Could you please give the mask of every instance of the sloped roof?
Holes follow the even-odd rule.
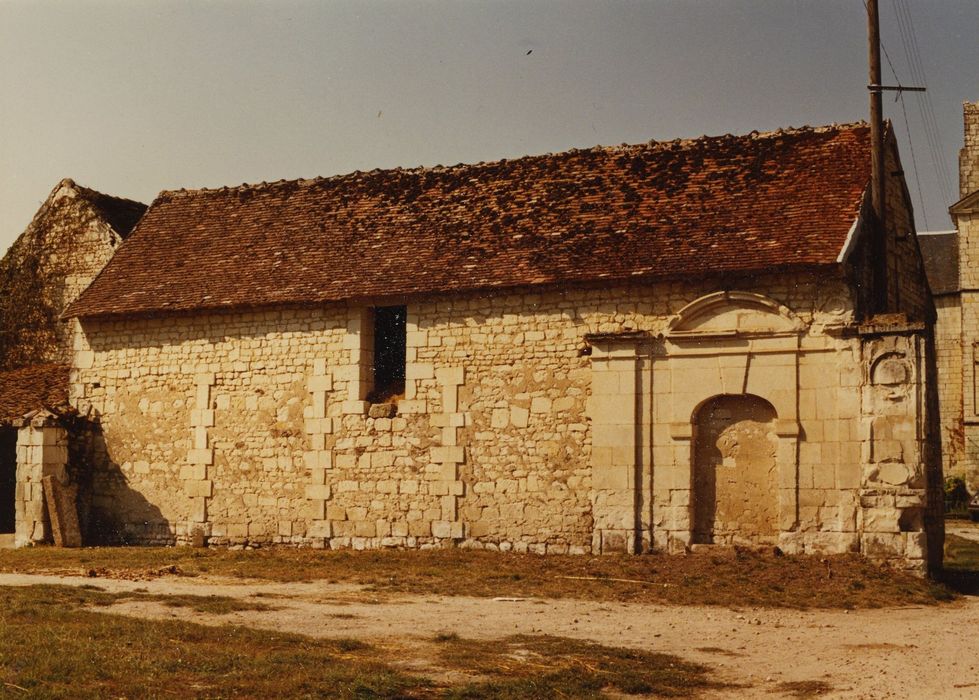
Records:
[[[98,278],[67,311],[65,316],[92,316],[326,302],[359,298],[468,291],[542,284],[702,275],[836,264],[870,177],[869,126],[855,124],[571,151],[475,165],[362,172],[342,176],[207,190],[162,192]]]
[[[69,367],[63,365],[49,364],[31,366],[0,373],[0,425],[5,425],[31,411],[46,408],[56,413],[68,406]]]
[[[147,208],[146,204],[137,201],[105,194],[79,185],[72,180],[66,179],[62,183],[74,187],[82,197],[92,205],[100,215],[122,238],[126,238],[131,232]]]
[[[938,295],[959,292],[959,258],[958,235],[956,231],[947,232],[923,233],[918,235],[918,241],[924,264],[927,279],[933,294]]]

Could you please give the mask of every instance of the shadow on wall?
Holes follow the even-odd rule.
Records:
[[[175,540],[173,529],[158,507],[146,500],[142,494],[130,487],[126,476],[108,453],[100,424],[95,420],[73,416],[67,426],[69,437],[69,458],[68,471],[71,482],[78,486],[77,509],[84,545],[173,544]]]

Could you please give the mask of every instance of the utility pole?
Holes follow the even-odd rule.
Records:
[[[881,78],[881,50],[878,0],[865,0],[868,17],[869,75],[871,147],[871,182],[872,206],[874,215],[872,243],[871,247],[873,284],[872,304],[874,313],[886,313],[888,305],[886,201],[886,179],[882,95],[884,91],[907,91],[924,92],[925,87],[895,86],[883,86]]]
[[[880,38],[878,0],[867,0],[869,52],[869,72],[871,151],[871,181],[872,205],[874,213],[873,234],[871,249],[873,277],[873,312],[878,313],[886,312],[888,299],[887,282],[886,185],[886,178],[884,160],[884,132],[882,102],[880,48]]]

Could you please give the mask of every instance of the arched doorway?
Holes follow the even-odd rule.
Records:
[[[719,395],[702,404],[693,417],[694,454],[693,459],[693,542],[707,544],[772,544],[776,542],[778,531],[778,481],[776,412],[770,403],[755,395]]]

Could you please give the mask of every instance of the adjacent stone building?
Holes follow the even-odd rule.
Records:
[[[87,287],[110,259],[119,243],[128,235],[146,208],[144,204],[105,195],[65,179],[56,185],[23,234],[13,244],[0,261],[0,545],[10,544],[15,532],[20,544],[47,538],[46,519],[40,483],[45,458],[49,468],[66,479],[65,431],[54,418],[71,414],[67,399],[69,368],[73,353],[71,328],[59,318],[67,306]],[[40,442],[32,446],[31,440],[41,440],[43,422],[52,447],[57,440],[60,449],[44,451]],[[29,412],[32,416],[21,429],[18,439],[18,426]],[[60,470],[54,468],[53,460],[60,462]]]
[[[973,494],[979,490],[979,375],[975,370],[979,361],[979,104],[968,103],[964,104],[964,143],[959,156],[959,201],[949,208],[956,230],[926,234],[919,238],[937,314],[936,330],[944,471],[948,476],[963,476]]]
[[[161,194],[103,272],[66,312],[76,331],[69,401],[98,430],[88,444],[87,521],[101,538],[138,543],[287,544],[337,548],[459,546],[537,552],[676,551],[709,544],[777,545],[787,552],[857,552],[919,568],[940,563],[942,531],[932,307],[894,139],[888,136],[887,279],[874,278],[870,265],[869,128],[858,124],[577,151],[476,165],[362,173],[330,178]],[[878,290],[887,299],[887,314],[870,313]]]

